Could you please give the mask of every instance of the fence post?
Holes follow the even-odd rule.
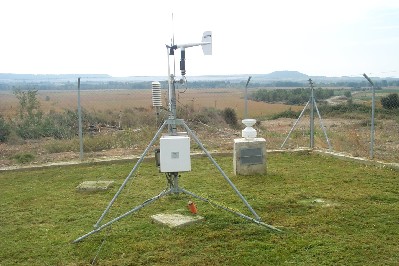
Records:
[[[374,159],[374,145],[375,127],[375,122],[374,124],[375,116],[375,89],[374,84],[368,76],[364,73],[363,75],[368,81],[372,86],[372,108],[371,127],[371,131],[370,136],[371,134],[370,147],[370,159]]]
[[[80,95],[80,76],[78,79],[78,116],[79,130],[80,148],[80,153],[79,157],[82,162],[83,159],[83,145],[82,128],[82,119],[81,112]]]

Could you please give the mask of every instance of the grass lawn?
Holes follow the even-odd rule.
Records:
[[[121,184],[134,165],[134,162],[124,162],[60,167],[32,170],[0,172],[0,265],[89,265],[96,256],[96,265],[399,265],[399,193],[398,172],[390,169],[364,165],[315,154],[303,153],[274,153],[268,155],[268,174],[264,176],[235,177],[232,173],[232,157],[215,157],[218,162],[264,222],[283,230],[283,233],[274,232],[206,203],[194,199],[200,215],[206,217],[204,222],[176,229],[171,229],[152,222],[150,216],[162,212],[189,214],[186,203],[191,199],[185,195],[165,197],[76,244],[70,243],[76,238],[90,231]],[[179,185],[197,194],[208,197],[219,203],[240,211],[251,216],[244,205],[207,158],[192,158],[192,172],[182,174]],[[166,188],[166,179],[156,168],[153,161],[143,163],[134,178],[127,185],[104,220],[105,222],[127,211]],[[87,193],[77,192],[76,187],[83,181],[114,180],[116,184],[110,191]]]

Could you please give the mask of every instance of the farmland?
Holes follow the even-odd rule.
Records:
[[[94,134],[87,132],[89,124],[85,124],[84,146],[85,158],[89,160],[99,158],[119,156],[139,156],[157,130],[155,112],[151,105],[151,91],[139,89],[132,90],[120,89],[118,90],[81,90],[81,104],[86,113],[93,116],[93,121],[99,119],[104,126],[101,131]],[[232,150],[232,140],[240,136],[242,125],[231,127],[219,119],[214,118],[216,114],[225,108],[232,108],[237,114],[238,121],[244,116],[244,91],[240,89],[189,89],[177,91],[178,117],[184,119],[206,145],[209,150],[223,152]],[[38,164],[79,159],[79,142],[75,131],[75,137],[63,140],[48,138],[33,140],[22,140],[13,136],[7,143],[0,144],[0,165],[4,167],[19,163],[27,164],[32,163]],[[349,153],[353,156],[368,157],[370,149],[370,113],[345,112],[337,116],[329,116],[321,113],[333,151]],[[267,149],[279,149],[304,106],[248,101],[248,115],[261,121],[256,125],[259,136],[267,139]],[[375,154],[377,159],[392,162],[399,162],[399,125],[397,115],[377,112],[375,143]],[[45,113],[63,112],[67,110],[77,110],[77,92],[70,90],[45,90],[37,92],[41,110]],[[309,114],[305,113],[284,148],[309,147]],[[11,91],[0,91],[0,114],[8,120],[14,120],[18,113],[18,101]],[[369,106],[371,94],[369,90],[353,93],[353,102]],[[317,148],[328,149],[327,142],[316,117],[316,131],[315,140]],[[271,116],[287,111],[296,112],[293,116],[270,120]],[[379,99],[388,93],[398,91],[392,89],[377,92],[377,107],[381,109]],[[340,97],[333,97],[334,102],[329,101],[329,105],[346,104]],[[163,90],[163,101],[166,108],[166,90]],[[167,112],[163,111],[160,119],[167,117]],[[116,130],[117,126],[121,126],[124,130]],[[249,89],[250,93],[256,89]]]
[[[92,111],[107,111],[105,110],[119,111],[128,108],[141,108],[152,109],[151,94],[151,90],[81,90],[81,104],[83,108]],[[177,96],[178,105],[183,107],[188,106],[197,110],[204,107],[210,107],[218,109],[223,109],[227,107],[234,108],[241,118],[244,110],[244,93],[242,89],[188,89],[187,91],[177,90]],[[42,108],[44,112],[55,111],[61,111],[65,109],[77,109],[77,91],[52,90],[54,91],[39,91],[38,96]],[[291,108],[294,110],[299,110],[303,107],[295,106],[289,106],[282,104],[270,104],[262,102],[249,101],[248,106],[249,114],[255,117],[271,115]],[[18,101],[11,91],[0,91],[0,114],[13,115],[17,112]],[[166,106],[167,91],[163,89],[164,105]]]
[[[101,119],[110,125],[117,124],[121,113],[125,114],[120,125],[125,128],[123,132],[104,128],[100,135],[93,136],[85,135],[85,158],[91,158],[134,155],[138,155],[149,141],[151,136],[155,133],[155,114],[151,105],[151,90],[119,90],[81,90],[81,104],[83,109]],[[23,156],[27,154],[33,158],[35,163],[45,163],[55,161],[73,160],[77,158],[79,144],[76,138],[69,140],[54,140],[47,138],[36,140],[22,140],[15,138],[5,143],[0,143],[0,166],[9,166],[15,163],[15,156]],[[244,106],[243,91],[235,89],[230,90],[224,89],[194,89],[183,92],[178,91],[177,96],[178,105],[184,113],[187,108],[191,114],[188,118],[192,117],[206,107],[214,109],[222,109],[227,107],[234,108],[240,118],[243,114]],[[41,110],[45,113],[56,112],[63,112],[67,110],[77,110],[77,91],[50,90],[38,91],[38,98]],[[230,149],[229,141],[236,135],[238,131],[230,128],[226,125],[219,129],[210,124],[205,131],[198,129],[198,133],[201,137],[205,135],[212,136],[208,143],[213,149]],[[271,115],[292,108],[299,111],[299,106],[287,106],[283,104],[271,104],[249,101],[249,115],[260,116]],[[0,112],[3,117],[12,120],[18,115],[18,100],[11,91],[0,91]],[[167,106],[166,101],[167,93],[163,90],[164,106]],[[133,124],[132,120],[136,121],[133,128],[127,128],[127,123]],[[89,142],[93,142],[93,148],[88,148]],[[219,133],[221,129],[225,133]]]

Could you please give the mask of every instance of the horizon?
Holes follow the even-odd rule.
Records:
[[[97,78],[102,79],[100,78],[121,79],[138,78],[163,77],[167,78],[163,75],[150,75],[128,76],[113,76],[109,74],[103,73],[90,73],[92,74],[84,73],[45,73],[41,74],[27,73],[0,73],[0,81],[3,75],[28,76],[32,76],[40,78],[42,76],[65,76],[59,78],[66,78],[71,75],[74,78],[80,78],[84,79]],[[216,74],[194,75],[188,76],[193,78],[208,77],[237,77],[244,76],[242,77],[253,76],[266,76],[276,74],[280,74],[285,75],[289,74],[302,75],[311,78],[341,79],[354,79],[359,78],[364,79],[363,75],[355,76],[337,76],[315,75],[310,75],[294,70],[277,70],[269,73],[251,74],[253,73],[226,74]],[[399,77],[388,77],[370,76],[371,78],[384,79],[398,79]],[[270,80],[275,79],[279,79],[284,80],[284,78],[273,78],[269,77]],[[29,78],[19,78],[25,80],[29,80]],[[18,79],[17,77],[14,79]]]

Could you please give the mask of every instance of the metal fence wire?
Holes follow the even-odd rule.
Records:
[[[268,150],[282,149],[311,148],[346,153],[352,156],[397,163],[399,163],[399,88],[395,86],[378,87],[370,80],[369,85],[358,88],[328,88],[324,90],[334,90],[334,95],[326,99],[318,99],[318,94],[308,94],[307,102],[298,104],[288,104],[278,100],[263,101],[252,97],[255,92],[261,90],[274,92],[283,89],[266,87],[249,87],[247,96],[243,84],[230,84],[224,88],[196,88],[184,87],[178,88],[176,97],[178,111],[176,116],[185,120],[189,127],[193,129],[210,151],[233,151],[233,138],[240,138],[244,126],[240,121],[246,116],[257,120],[255,127],[259,137],[266,138]],[[95,83],[81,79],[81,101],[83,124],[84,152],[103,152],[107,150],[120,149],[125,150],[124,154],[133,154],[138,155],[149,142],[162,121],[168,117],[168,103],[165,82],[161,82],[162,86],[162,107],[157,110],[152,106],[151,91],[151,81],[146,88],[135,88],[132,84],[108,83],[97,89]],[[65,89],[38,88],[35,95],[38,104],[31,111],[28,104],[21,109],[21,103],[12,91],[0,90],[0,137],[7,133],[7,137],[1,139],[1,152],[3,161],[13,157],[21,149],[20,145],[33,148],[29,152],[35,156],[73,151],[79,158],[77,99],[77,85]],[[318,86],[317,81],[309,84],[308,89]],[[22,91],[35,90],[34,86],[22,89]]]
[[[330,111],[335,109],[321,104],[321,111],[317,108],[318,104],[316,98],[313,107],[311,103],[312,96],[307,104],[297,119],[281,118],[282,119],[263,121],[264,124],[267,129],[265,135],[268,140],[269,148],[278,148],[275,143],[282,143],[280,148],[290,149],[304,147],[320,149],[327,149],[331,151],[346,153],[355,157],[360,157],[391,162],[399,162],[399,103],[397,89],[393,88],[387,89],[375,88],[372,82],[372,86],[359,91],[353,91],[351,97],[345,99],[345,102],[335,103],[328,104],[336,106],[335,110],[342,109],[339,114]]]

